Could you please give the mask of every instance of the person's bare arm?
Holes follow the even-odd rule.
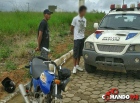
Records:
[[[36,51],[39,51],[40,49],[40,45],[42,40],[42,36],[43,32],[41,31],[39,31],[39,34],[37,40],[38,44],[38,48],[37,46]]]
[[[72,24],[70,29],[72,36],[74,33],[74,26]]]

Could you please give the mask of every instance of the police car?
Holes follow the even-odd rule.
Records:
[[[140,78],[140,5],[139,3],[136,7],[135,4],[131,4],[128,8],[127,5],[118,5],[114,5],[114,4],[110,6],[110,11],[102,20],[98,25],[98,23],[94,23],[94,29],[98,29],[86,39],[83,51],[83,55],[85,63],[85,68],[88,73],[92,73],[97,69],[95,68],[108,69],[118,71],[122,71],[126,72],[129,70],[135,70],[138,77]]]

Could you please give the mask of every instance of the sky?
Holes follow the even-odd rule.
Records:
[[[58,8],[63,10],[64,11],[78,11],[78,0],[0,0],[0,10],[3,11],[9,11],[18,10],[16,9],[23,11],[27,11],[28,9],[28,4],[29,2],[29,7],[30,11],[42,11],[47,8],[48,8],[48,5],[54,5],[58,6]],[[88,10],[88,11],[92,11],[94,8],[94,10],[103,11],[107,11],[105,12],[109,11],[110,5],[115,3],[116,4],[122,4],[123,1],[121,0],[85,0],[85,5],[87,6]],[[125,0],[125,3],[129,5],[133,3],[135,3],[135,4],[139,1],[140,1],[140,0],[129,0]]]

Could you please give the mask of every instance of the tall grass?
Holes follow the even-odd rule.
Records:
[[[40,12],[22,12],[16,11],[18,12],[0,12],[0,35],[3,35],[3,32],[6,36],[6,34],[11,35],[17,34],[30,35],[30,33],[34,32],[34,31],[36,32],[40,21],[42,20],[43,16],[44,15]],[[49,21],[50,29],[53,30],[60,28],[71,26],[70,25],[73,17],[77,15],[77,13],[70,13],[66,12],[62,12],[60,13],[54,13],[52,16],[51,20]],[[104,14],[102,13],[89,13],[86,15],[86,19],[87,17],[88,22],[94,22],[101,19],[102,18]]]

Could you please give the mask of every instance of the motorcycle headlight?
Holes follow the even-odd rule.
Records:
[[[96,50],[94,48],[94,44],[91,42],[85,42],[84,50],[85,49],[92,50]]]
[[[61,82],[61,88],[64,92],[68,91],[68,90],[70,86],[70,78],[67,78],[67,79]]]
[[[41,81],[44,83],[46,83],[47,78],[46,77],[46,76],[43,72],[40,76]]]
[[[140,52],[140,45],[131,45],[128,49],[129,52]]]

